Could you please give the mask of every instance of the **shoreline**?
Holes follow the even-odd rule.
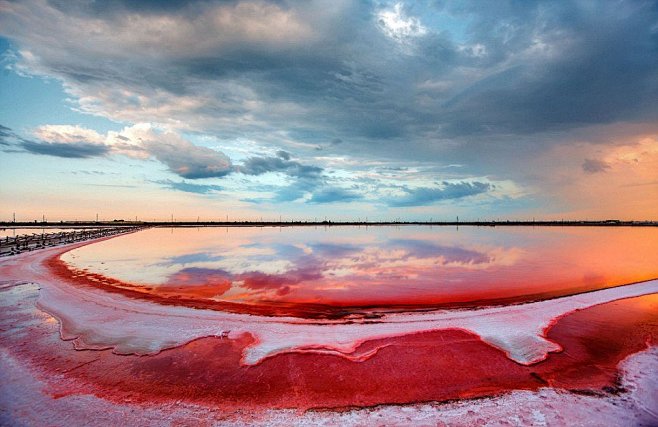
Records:
[[[105,227],[44,234],[19,235],[14,237],[6,237],[0,238],[0,259],[17,255],[27,252],[62,246],[69,244],[81,242],[86,242],[93,243],[93,241],[132,233],[143,230],[145,227]]]

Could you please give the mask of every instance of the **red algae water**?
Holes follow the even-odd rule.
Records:
[[[396,227],[195,228],[157,228],[72,250],[53,263],[60,273],[103,287],[130,290],[131,294],[206,308],[215,306],[228,310],[300,316],[348,316],[354,312],[481,306],[538,300],[658,278],[658,230],[625,228],[456,228]]]
[[[626,394],[620,367],[625,360],[656,345],[658,326],[658,228],[451,228],[409,227],[155,228],[104,240],[26,254],[1,262],[0,310],[0,349],[5,360],[20,361],[44,384],[28,393],[46,394],[53,402],[78,396],[95,396],[113,406],[136,404],[143,408],[165,407],[171,417],[181,402],[228,414],[278,409],[347,411],[352,408],[450,401],[556,389],[573,398],[612,399]],[[638,406],[642,420],[655,418],[653,402],[642,401]],[[636,374],[652,377],[656,365]],[[632,411],[614,402],[612,411]]]

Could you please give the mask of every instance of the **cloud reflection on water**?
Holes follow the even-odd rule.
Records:
[[[328,232],[307,227],[284,229],[201,229],[199,233],[182,230],[153,229],[78,249],[64,256],[66,263],[140,286],[159,296],[248,303],[308,303],[341,306],[400,305],[430,305],[543,297],[640,280],[655,275],[656,260],[642,260],[628,251],[643,251],[635,231],[621,235],[612,230],[501,230],[469,229],[462,231],[408,227],[402,230],[392,228],[364,229],[345,227],[333,228]],[[137,251],[132,262],[115,262],[125,256],[128,247]],[[620,241],[619,246],[601,245],[604,241]],[[648,239],[645,245],[656,246],[656,240]]]

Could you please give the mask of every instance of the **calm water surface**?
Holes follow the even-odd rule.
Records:
[[[113,286],[128,288],[160,297],[194,301],[216,301],[253,305],[264,304],[315,304],[340,308],[359,307],[420,308],[429,307],[496,304],[546,298],[651,279],[658,277],[658,228],[459,227],[406,226],[402,227],[328,227],[250,228],[154,228],[96,243],[65,253],[62,258],[70,268],[115,279]]]

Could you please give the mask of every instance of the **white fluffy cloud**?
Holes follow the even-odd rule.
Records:
[[[93,130],[78,126],[64,125],[43,125],[36,129],[34,135],[42,142],[31,142],[31,145],[24,146],[27,150],[39,154],[47,154],[57,156],[59,152],[64,153],[69,157],[71,152],[77,150],[89,158],[90,147],[99,146],[105,148],[97,154],[120,154],[142,159],[152,157],[163,163],[174,173],[184,178],[195,179],[199,178],[220,177],[232,172],[233,168],[230,160],[224,153],[208,148],[195,145],[173,132],[169,131],[162,132],[155,129],[149,124],[140,123],[126,128],[119,132],[110,131],[105,136]]]
[[[37,128],[34,133],[35,136],[42,141],[53,143],[78,143],[83,142],[93,144],[105,144],[105,137],[93,130],[76,125],[42,125]]]

